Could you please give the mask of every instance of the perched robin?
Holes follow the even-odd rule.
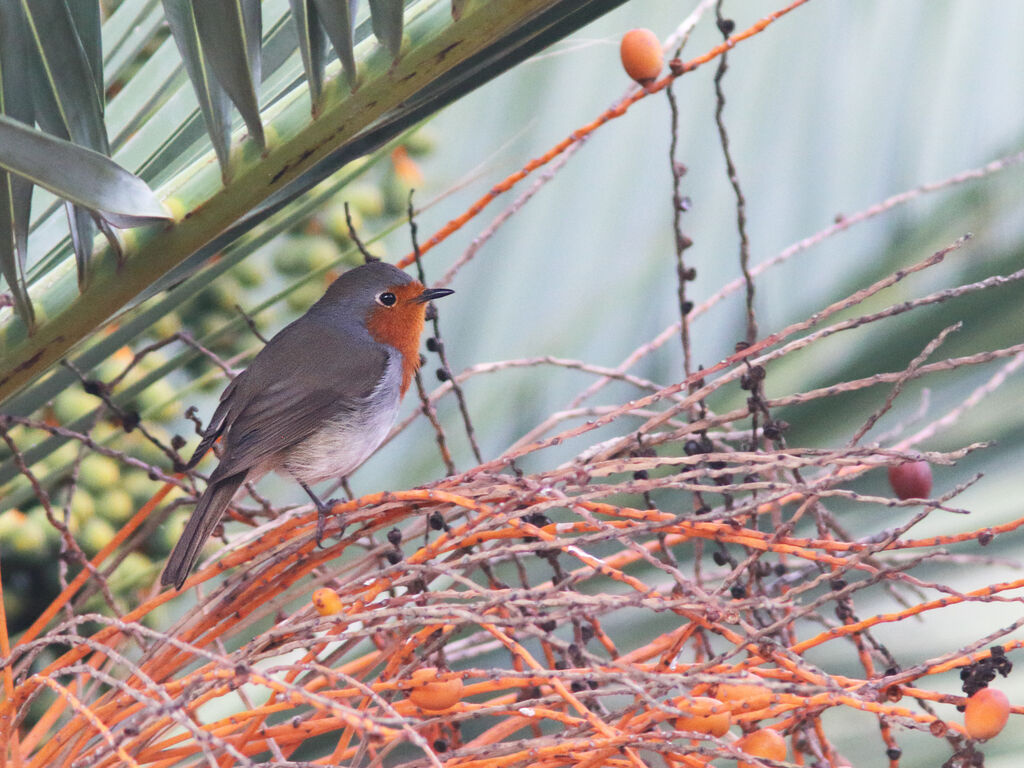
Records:
[[[324,296],[303,315],[273,337],[240,375],[228,385],[187,467],[195,466],[218,437],[223,436],[223,453],[162,573],[161,583],[181,589],[206,540],[242,484],[275,470],[294,477],[316,503],[319,514],[316,539],[320,540],[329,503],[323,503],[309,487],[328,478],[343,478],[359,467],[382,442],[392,425],[401,401],[419,364],[419,340],[423,329],[427,302],[454,293],[448,289],[429,289],[392,265],[372,260],[343,274],[328,288]]]

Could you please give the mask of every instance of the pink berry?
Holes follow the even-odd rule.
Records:
[[[929,497],[932,487],[932,473],[928,461],[916,461],[888,467],[888,475],[891,486],[897,497],[902,500],[911,499],[925,499]]]

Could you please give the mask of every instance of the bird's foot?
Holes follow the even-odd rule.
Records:
[[[328,514],[340,500],[336,499],[330,499],[326,502],[321,502],[316,505],[318,514],[317,518],[316,539],[317,546],[323,548],[322,540],[324,535],[326,522]],[[344,520],[342,520],[339,531],[339,535],[344,531],[345,525]]]
[[[341,502],[341,500],[332,498],[325,502],[306,484],[299,480],[300,486],[304,489],[314,503],[318,512],[316,534],[316,542],[318,547],[323,547],[322,541],[324,534],[327,517],[332,510],[334,506]],[[339,536],[345,527],[344,519],[340,525]]]

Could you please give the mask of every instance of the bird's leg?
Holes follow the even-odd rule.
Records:
[[[323,546],[321,544],[324,532],[327,514],[339,500],[331,499],[325,502],[304,482],[298,481],[300,485],[307,493],[317,508],[318,515],[316,533],[316,541],[318,546]]]

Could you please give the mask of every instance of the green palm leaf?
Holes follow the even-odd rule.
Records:
[[[116,226],[133,227],[169,219],[170,215],[145,183],[122,168],[104,155],[87,148],[28,127],[19,121],[0,115],[0,166],[19,175],[77,205],[90,210],[103,211],[105,217]]]

